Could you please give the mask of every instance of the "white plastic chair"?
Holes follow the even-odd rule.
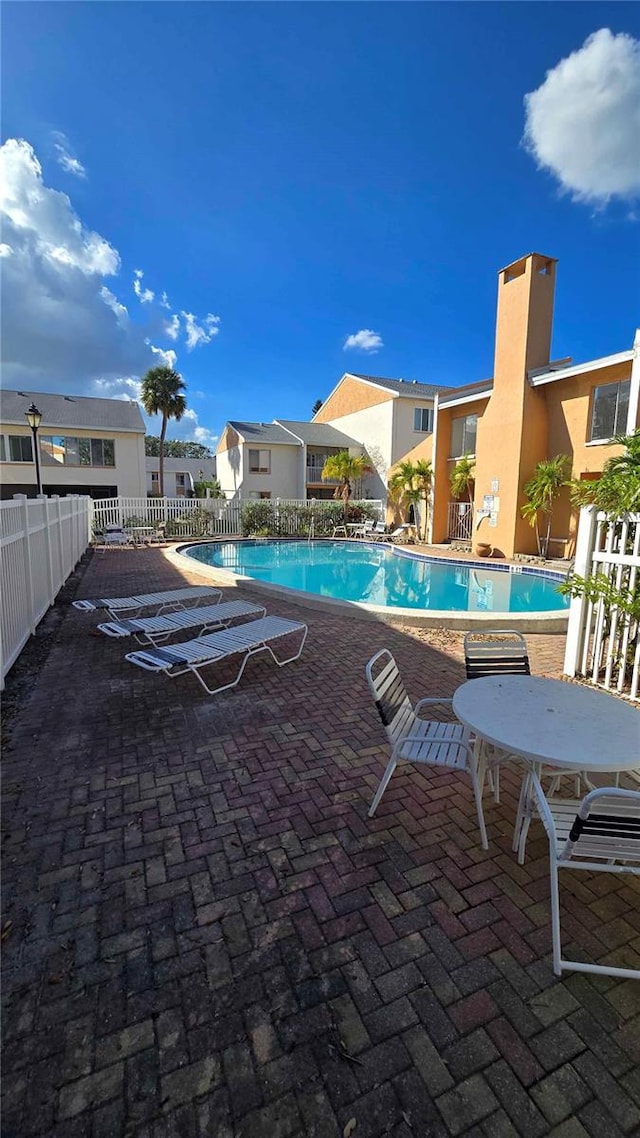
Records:
[[[564,869],[640,875],[640,792],[613,787],[591,790],[581,802],[546,797],[538,777],[533,773],[530,778],[539,813],[549,839],[553,959],[553,971],[559,977],[563,971],[576,971],[640,979],[640,970],[573,961],[562,958],[559,895],[559,870]]]
[[[373,656],[366,665],[367,680],[391,747],[391,756],[368,813],[371,818],[376,810],[398,763],[402,761],[461,771],[469,775],[472,783],[483,849],[489,849],[482,806],[481,785],[473,756],[468,729],[458,721],[425,720],[420,714],[424,708],[438,705],[450,707],[452,700],[444,698],[424,698],[413,706],[407,693],[394,658],[389,650],[383,648]]]

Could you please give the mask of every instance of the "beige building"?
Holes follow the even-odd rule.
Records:
[[[606,460],[621,450],[612,439],[615,434],[632,432],[639,425],[640,335],[631,348],[578,365],[569,360],[551,361],[550,354],[556,268],[555,259],[532,253],[501,270],[498,277],[498,297],[493,378],[437,393],[433,435],[403,456],[405,460],[430,459],[434,470],[433,497],[430,521],[431,540],[438,543],[464,536],[461,518],[468,522],[467,534],[473,543],[486,542],[497,554],[536,553],[535,532],[521,514],[526,499],[522,486],[532,477],[537,462],[563,454],[569,456],[570,476],[577,479],[597,478]],[[551,553],[558,556],[572,556],[577,522],[566,487],[554,507]],[[475,482],[472,506],[452,500],[449,479],[457,459],[466,454],[475,459]]]
[[[122,496],[146,497],[145,449],[144,442],[145,426],[137,403],[112,399],[93,398],[27,391],[3,390],[0,394],[0,486],[3,500],[19,493],[36,496],[37,480],[32,432],[25,417],[28,407],[34,402],[42,417],[37,434],[43,492],[49,495],[87,494],[94,498]]]
[[[203,481],[210,482],[216,479],[216,458],[177,458],[164,456],[164,491],[166,497],[193,497],[195,492],[194,487],[196,482]],[[145,461],[146,473],[146,491],[148,495],[158,496],[160,492],[159,471],[159,458],[147,456]]]

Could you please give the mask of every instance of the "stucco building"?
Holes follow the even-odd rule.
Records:
[[[94,498],[121,496],[142,497],[146,495],[144,424],[137,402],[26,391],[2,390],[0,394],[0,483],[2,498],[9,498],[18,493],[34,496],[38,493],[32,433],[24,416],[27,409],[33,401],[42,415],[38,435],[40,466],[43,492],[49,495],[87,494]]]
[[[212,482],[216,477],[216,458],[176,458],[164,456],[164,491],[166,497],[194,497],[194,484],[199,481]],[[148,495],[160,495],[159,472],[159,457],[147,456],[145,461],[146,473],[146,491]]]
[[[639,425],[640,337],[637,332],[633,347],[602,358],[575,365],[570,359],[552,361],[550,355],[555,283],[557,261],[534,252],[512,263],[499,273],[493,378],[435,394],[433,434],[402,457],[406,460],[430,459],[434,470],[433,497],[430,521],[430,539],[437,543],[459,536],[459,516],[465,504],[452,501],[449,479],[457,458],[467,454],[475,458],[475,482],[470,529],[472,542],[483,541],[505,556],[536,552],[535,532],[520,512],[526,500],[522,489],[538,462],[564,453],[570,460],[569,474],[576,479],[596,478],[608,458],[620,451],[612,436],[633,431]],[[559,556],[572,555],[577,519],[565,487],[553,509],[552,553]]]

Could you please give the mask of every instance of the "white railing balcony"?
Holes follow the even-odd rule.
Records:
[[[306,466],[306,480],[307,484],[319,484],[323,482],[322,475],[323,464],[315,466]],[[338,479],[324,479],[326,485],[337,485],[339,481]]]

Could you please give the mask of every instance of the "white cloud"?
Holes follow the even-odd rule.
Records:
[[[177,361],[177,353],[171,349],[163,349],[152,344],[150,340],[146,338],[145,342],[156,358],[154,361],[154,366],[164,366],[174,369]]]
[[[375,353],[384,346],[382,338],[379,334],[372,330],[368,329],[362,329],[357,332],[348,336],[345,341],[343,346],[343,350],[358,350],[369,353]]]
[[[126,327],[128,323],[129,317],[128,311],[126,307],[118,301],[117,297],[105,286],[100,287],[100,295],[106,305],[111,309],[122,327]]]
[[[56,152],[56,160],[64,171],[82,179],[87,178],[87,173],[86,169],[76,156],[74,156],[68,138],[61,132],[53,132],[52,136],[54,140],[54,148]]]
[[[135,377],[122,377],[114,380],[98,379],[93,382],[94,394],[99,397],[112,398],[128,401],[140,401],[142,382]]]
[[[163,291],[159,302],[162,308],[170,309],[171,307],[168,297],[167,292]]]
[[[142,286],[142,279],[144,276],[144,272],[137,268],[134,272],[133,289],[135,294],[142,304],[151,303],[154,299],[155,293],[151,290]]]
[[[540,167],[554,174],[562,188],[578,200],[603,206],[613,197],[630,199],[640,194],[640,41],[624,33],[615,35],[606,27],[588,37],[583,46],[548,71],[541,87],[525,96],[525,120],[524,145]]]
[[[197,324],[196,317],[191,313],[183,311],[181,314],[184,319],[187,349],[190,351],[197,347],[210,343],[211,341],[219,332],[220,317],[214,315],[209,313],[201,324]]]
[[[180,321],[177,314],[172,314],[170,321],[164,323],[163,328],[165,334],[173,341],[177,340],[180,329]]]
[[[0,243],[0,258],[7,258],[13,254],[13,250],[10,245],[4,243]]]

